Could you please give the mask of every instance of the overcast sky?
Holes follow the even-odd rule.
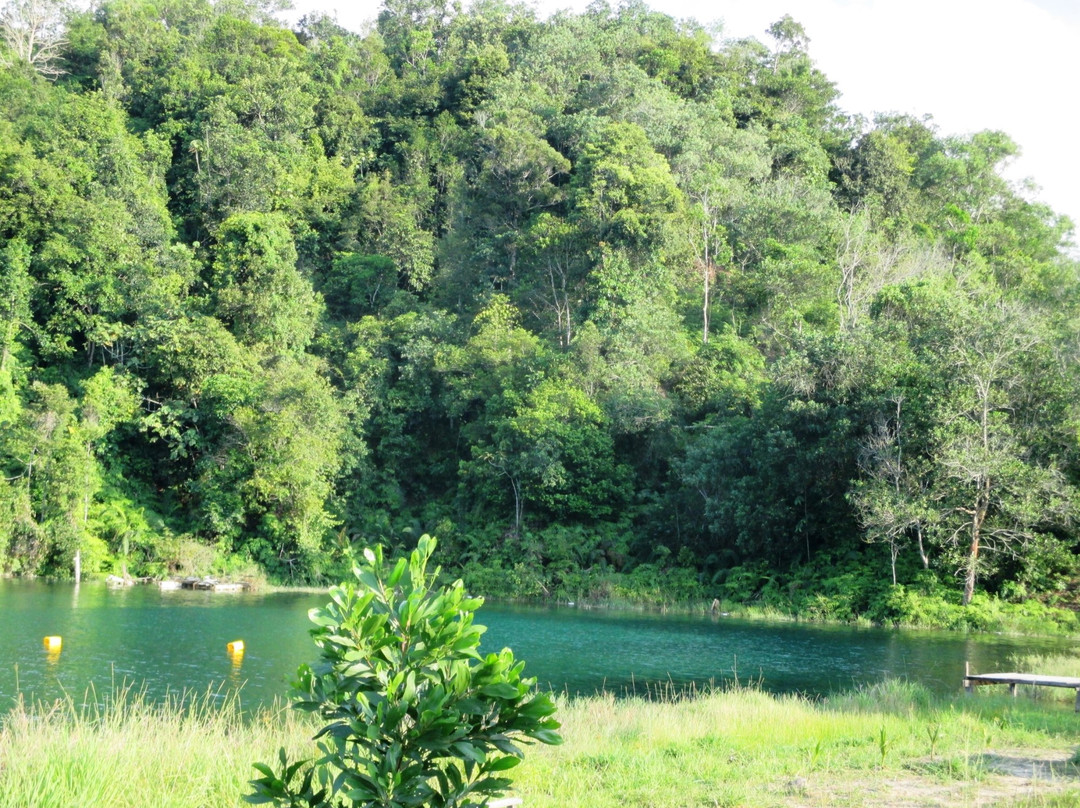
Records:
[[[877,112],[929,113],[943,133],[965,134],[985,129],[1003,129],[1021,146],[1022,155],[1007,172],[1012,179],[1032,178],[1040,188],[1034,195],[1080,224],[1080,113],[1076,83],[1080,73],[1080,0],[712,0],[645,0],[650,7],[678,18],[691,17],[704,24],[721,23],[724,38],[754,36],[766,42],[765,28],[788,13],[806,28],[812,58],[841,91],[840,106],[846,111],[871,117]],[[344,27],[357,30],[378,14],[379,0],[294,0],[293,19],[313,9],[332,13]],[[588,0],[542,0],[533,4],[544,14],[560,9],[582,10]]]

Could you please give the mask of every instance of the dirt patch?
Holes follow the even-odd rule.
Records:
[[[1016,778],[1057,781],[1068,780],[1073,785],[1080,785],[1080,767],[1073,763],[1070,756],[1062,754],[1049,754],[1042,750],[1034,752],[1021,750],[1008,752],[988,753],[981,756],[982,763],[988,771]]]
[[[786,808],[997,808],[1035,797],[1046,797],[1065,792],[1080,792],[1080,768],[1071,762],[1069,752],[1050,750],[1008,750],[974,755],[961,766],[956,761],[924,760],[910,765],[910,775],[897,776],[890,772],[849,772],[845,775],[808,777],[786,782],[774,792]]]

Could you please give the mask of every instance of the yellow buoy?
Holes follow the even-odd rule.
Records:
[[[232,654],[243,653],[245,648],[243,640],[236,640],[227,644],[227,648],[228,652]]]
[[[46,636],[44,639],[44,645],[46,649],[53,651],[59,651],[62,646],[62,636]]]

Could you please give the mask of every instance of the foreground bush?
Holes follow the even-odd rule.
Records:
[[[473,614],[483,599],[466,597],[462,581],[438,589],[433,584],[439,572],[426,572],[436,540],[425,535],[408,560],[400,559],[391,569],[385,564],[381,547],[365,551],[366,563],[353,570],[356,580],[332,589],[330,604],[309,614],[316,627],[311,632],[322,659],[316,666],[300,666],[295,707],[329,721],[317,734],[319,754],[317,760],[290,764],[285,750],[280,751],[280,772],[260,763],[255,766],[264,776],[252,783],[254,791],[247,802],[328,808],[332,806],[468,808],[507,788],[511,782],[501,774],[522,761],[521,740],[560,744],[551,696],[535,691],[535,680],[521,678],[523,667],[508,649],[481,657],[478,650],[484,627],[473,624]]]

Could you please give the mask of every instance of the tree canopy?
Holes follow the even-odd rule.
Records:
[[[77,550],[91,572],[128,566],[156,574],[206,556],[221,568],[250,561],[282,580],[320,580],[349,565],[353,546],[411,544],[422,532],[438,533],[446,565],[504,571],[520,594],[551,592],[603,571],[667,578],[704,597],[724,592],[752,597],[801,568],[874,570],[874,584],[942,588],[966,602],[983,590],[1006,598],[1057,597],[1077,575],[1080,462],[1080,283],[1071,223],[1002,177],[1001,166],[1018,148],[1004,132],[943,135],[929,117],[850,118],[812,57],[804,28],[787,16],[757,39],[731,41],[633,2],[540,19],[526,8],[492,0],[471,6],[387,0],[369,31],[357,35],[316,14],[289,31],[256,2],[105,0],[87,12],[52,0],[8,0],[0,19],[0,572],[65,575]]]

